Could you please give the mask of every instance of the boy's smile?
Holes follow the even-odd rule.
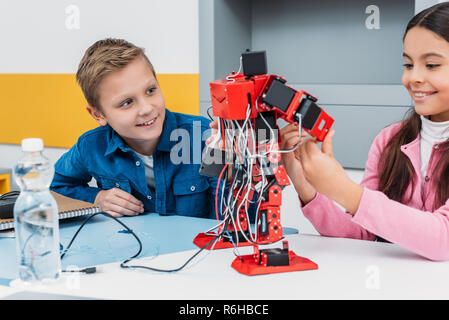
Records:
[[[155,123],[157,118],[153,118],[153,119],[144,122],[136,125],[136,126],[141,127],[152,127],[154,123]]]
[[[165,117],[165,104],[162,92],[156,79],[148,63],[142,57],[138,57],[122,69],[113,72],[104,77],[98,88],[100,107],[96,108],[89,106],[87,108],[89,112],[100,125],[104,125],[109,124],[123,139],[132,149],[139,153],[147,155],[151,155],[157,144],[162,131]]]

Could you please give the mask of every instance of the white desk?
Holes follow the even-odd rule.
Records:
[[[431,262],[393,244],[324,237],[313,235],[287,235],[290,247],[297,254],[308,258],[320,265],[318,270],[296,272],[249,277],[238,273],[230,266],[234,258],[233,249],[216,250],[211,252],[205,251],[192,261],[190,266],[177,273],[160,273],[143,270],[122,270],[117,262],[99,266],[96,274],[85,275],[63,274],[60,283],[34,290],[42,292],[94,298],[111,299],[243,299],[251,300],[270,299],[449,299],[449,262]],[[171,254],[161,255],[155,259],[144,258],[134,262],[154,267],[167,268],[174,268],[183,264],[196,250],[191,250]],[[22,289],[0,287],[0,298],[5,297]],[[251,248],[240,248],[240,254],[253,253]]]

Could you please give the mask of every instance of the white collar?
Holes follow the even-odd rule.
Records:
[[[436,122],[432,121],[421,115],[421,117],[420,115],[422,125],[421,128],[421,134],[422,136],[430,139],[436,141],[444,141],[449,139],[449,121],[440,122]]]

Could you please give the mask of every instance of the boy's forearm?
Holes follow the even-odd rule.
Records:
[[[68,197],[84,201],[91,203],[94,203],[96,197],[98,193],[102,189],[95,187],[90,187],[86,185],[71,185],[51,184],[53,185],[49,188],[53,191]]]
[[[92,178],[91,174],[86,169],[79,151],[78,144],[76,144],[56,162],[54,176],[50,188],[54,191],[63,195],[88,202],[93,203],[98,193],[101,189],[94,187],[90,187],[88,184]]]

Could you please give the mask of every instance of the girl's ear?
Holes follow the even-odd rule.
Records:
[[[88,105],[87,104],[86,109],[88,112],[94,119],[99,125],[103,126],[107,125],[108,122],[103,114],[98,108],[93,106]]]

